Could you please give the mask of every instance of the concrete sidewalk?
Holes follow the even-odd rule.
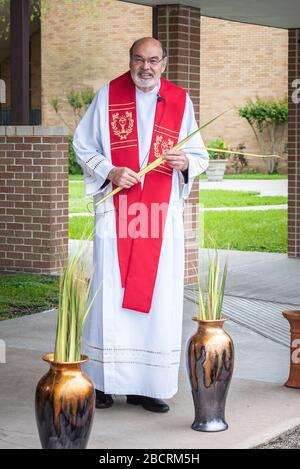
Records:
[[[226,329],[234,340],[236,356],[234,375],[228,398],[226,416],[229,426],[227,432],[210,434],[196,432],[190,429],[193,418],[193,405],[185,369],[184,351],[186,341],[195,330],[195,324],[191,319],[197,308],[192,301],[185,301],[183,331],[183,349],[179,380],[179,393],[169,401],[170,412],[161,416],[126,404],[124,397],[117,396],[112,409],[96,410],[94,424],[89,447],[101,449],[122,448],[248,448],[265,442],[285,431],[300,424],[300,390],[289,389],[283,386],[289,371],[289,348],[259,334],[230,320],[226,324]],[[7,347],[7,364],[0,364],[0,448],[40,448],[34,416],[34,395],[37,382],[49,367],[39,359],[42,354],[53,350],[56,315],[53,311],[0,323],[0,339],[5,340]],[[232,251],[230,258],[227,294],[251,300],[278,301],[282,304],[295,304],[295,310],[300,301],[299,294],[300,261],[280,254],[267,254]],[[199,254],[204,266],[205,249]]]

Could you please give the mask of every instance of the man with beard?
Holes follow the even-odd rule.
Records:
[[[184,248],[183,205],[189,194],[194,178],[205,171],[208,165],[208,156],[199,133],[188,144],[193,150],[171,150],[175,144],[197,129],[192,103],[187,92],[161,77],[167,65],[167,52],[160,42],[152,38],[142,38],[134,43],[130,50],[130,70],[100,89],[77,129],[73,140],[78,162],[84,170],[86,195],[93,195],[95,208],[94,264],[95,268],[91,293],[95,298],[85,329],[83,350],[91,359],[84,368],[96,387],[96,407],[105,409],[113,404],[113,395],[127,395],[127,404],[140,405],[152,412],[168,412],[169,406],[161,399],[170,399],[177,391],[181,344],[184,277]],[[137,175],[139,171],[161,154],[165,154],[166,162],[141,178]],[[98,206],[97,202],[117,186],[123,191]]]

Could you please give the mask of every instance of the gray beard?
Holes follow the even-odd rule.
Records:
[[[132,76],[134,82],[138,87],[143,88],[153,87],[153,88],[158,85],[158,80],[155,78],[154,78],[150,80],[145,80],[135,75],[136,76]]]

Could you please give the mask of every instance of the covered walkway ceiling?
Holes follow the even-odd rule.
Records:
[[[131,3],[141,4],[151,6],[171,4],[178,4],[191,6],[201,8],[201,14],[205,16],[240,22],[248,23],[286,29],[300,28],[300,0],[131,0]]]

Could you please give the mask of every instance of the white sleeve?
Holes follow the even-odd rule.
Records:
[[[182,192],[182,198],[187,199],[193,185],[194,178],[205,172],[209,163],[209,156],[201,136],[199,132],[181,148],[185,152],[189,162],[187,180],[184,181],[183,175],[181,173],[180,177],[185,183]],[[187,95],[185,110],[183,119],[182,128],[183,133],[180,138],[184,138],[194,132],[199,127],[195,119],[193,104],[188,94]]]
[[[76,160],[83,170],[85,178],[85,191],[86,195],[94,195],[106,187],[102,187],[106,181],[109,173],[114,166],[109,159],[104,156],[103,152],[103,148],[101,140],[101,127],[100,123],[101,115],[101,109],[100,102],[104,92],[104,87],[98,91],[87,111],[77,127],[75,133],[73,141],[73,145],[76,156]]]

